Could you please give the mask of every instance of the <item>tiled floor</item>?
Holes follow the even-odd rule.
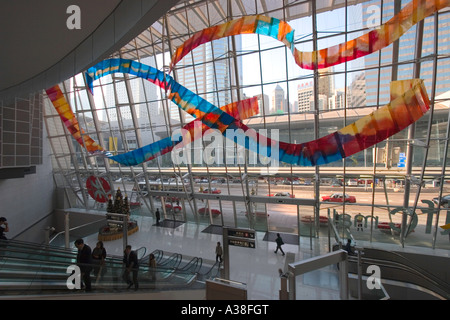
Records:
[[[280,252],[274,253],[275,245],[274,241],[264,241],[264,232],[256,232],[256,249],[229,246],[230,268],[229,279],[246,284],[248,300],[278,300],[281,283],[278,270],[285,268],[286,258],[291,262],[302,260],[328,252],[327,239],[314,239],[311,250],[310,238],[300,238],[300,245],[286,244],[282,247],[287,254],[283,257]],[[136,217],[140,230],[128,237],[128,243],[135,249],[145,246],[148,252],[158,249],[168,253],[181,253],[186,260],[190,257],[202,257],[206,263],[215,261],[215,246],[218,241],[222,243],[222,235],[202,232],[208,226],[191,223],[185,223],[176,228],[155,227],[153,218],[147,217]],[[307,299],[322,300],[339,299],[339,292],[338,277],[335,267],[326,268],[297,277],[296,282],[297,299]],[[123,251],[123,239],[106,242],[104,244],[108,254],[121,256]],[[97,241],[97,233],[85,238],[85,242],[94,247]]]

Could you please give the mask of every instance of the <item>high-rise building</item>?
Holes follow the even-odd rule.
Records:
[[[400,49],[398,57],[398,61],[402,63],[398,68],[398,72],[396,76],[392,77],[392,68],[388,66],[380,69],[376,68],[365,70],[366,94],[367,98],[366,103],[367,106],[372,106],[378,104],[383,105],[389,102],[390,96],[390,82],[393,80],[399,80],[410,79],[414,77],[414,57],[416,40],[416,25],[407,31],[399,40],[399,45]],[[362,20],[368,24],[364,27],[376,27],[394,16],[394,0],[383,1],[383,6],[380,5],[380,1],[371,0],[363,3],[362,8]],[[434,53],[434,18],[428,18],[424,20],[424,27],[421,52],[422,57]],[[447,29],[450,24],[450,15],[441,15],[439,18],[439,54],[448,54],[450,51],[450,34]],[[450,71],[450,60],[446,59],[444,60],[439,60],[437,76],[436,95],[438,95],[448,91],[448,75]],[[375,66],[381,61],[381,65],[393,63],[393,44],[386,48],[378,52],[365,57],[365,63],[366,67]],[[421,63],[421,71],[420,78],[425,80],[425,84],[431,89],[430,85],[432,81],[433,71],[433,58]],[[379,18],[382,13],[382,19]]]
[[[350,95],[349,107],[355,108],[358,107],[362,107],[366,106],[366,85],[365,74],[363,73],[359,73],[353,80],[350,86]]]
[[[142,119],[141,121],[149,122],[148,117],[157,116],[158,114],[158,109],[157,104],[151,102],[153,101],[157,101],[157,86],[148,81],[130,76],[128,81],[129,83],[130,91],[128,94],[125,83],[125,79],[122,75],[114,74],[115,84],[113,84],[111,78],[106,78],[103,83],[110,83],[110,84],[105,85],[103,90],[109,119],[111,121],[118,121],[119,116],[123,120],[128,120],[132,119],[131,108],[134,108],[137,118]],[[149,66],[155,67],[154,59],[149,58],[145,58],[140,61]],[[130,101],[129,94],[131,95],[132,101]],[[101,120],[107,120],[102,118]]]
[[[317,106],[319,111],[324,111],[328,110],[328,99],[329,99],[326,95],[320,94],[318,96],[318,101]],[[310,111],[315,111],[316,106],[314,96],[311,96],[310,99]]]
[[[199,64],[194,68],[190,66],[199,62],[212,61],[218,57],[226,57],[231,49],[227,38],[223,38],[201,46],[192,51],[193,52],[183,58],[183,63],[187,66],[176,70],[177,81],[187,88],[203,97],[204,99],[218,107],[243,99],[243,93],[241,92],[240,96],[235,95],[230,88],[242,83],[242,78],[236,80],[235,73],[230,73],[230,70],[238,70],[237,74],[242,77],[242,66],[241,57],[237,57],[236,60],[225,58],[213,62]],[[180,120],[179,111],[177,105],[171,104],[170,109],[170,119]],[[241,43],[237,38],[235,42],[237,52],[240,51]],[[189,115],[185,114],[187,123],[194,119]],[[237,66],[232,65],[236,61]]]
[[[317,88],[319,97],[319,110],[323,110],[325,111],[330,109],[329,103],[332,103],[332,108],[336,107],[335,106],[335,93],[334,76],[329,74],[329,73],[333,72],[333,68],[326,68],[319,71],[320,74],[317,82],[318,86]],[[315,93],[314,88],[314,82],[312,81],[301,83],[297,88],[298,112],[305,112],[310,111],[315,109],[314,102],[314,97]],[[331,98],[332,102],[329,102]]]
[[[298,104],[298,112],[306,112],[310,111],[310,98],[314,96],[314,85],[313,81],[309,81],[311,82],[305,82],[301,84],[298,85],[297,92],[298,100],[297,98]]]
[[[269,115],[270,113],[270,105],[269,96],[265,94],[260,94],[256,96],[258,100],[259,109],[260,111],[258,115]]]
[[[284,90],[280,87],[282,86],[277,85],[273,92],[272,99],[272,113],[278,113],[278,112],[282,113],[286,113],[288,112],[288,108],[287,103],[285,97]]]
[[[325,104],[323,106],[323,110],[327,110],[329,109],[328,104],[328,99],[332,97],[335,94],[334,76],[329,74],[333,72],[333,68],[331,66],[330,68],[326,68],[322,69],[319,70],[318,87],[318,93],[319,95],[323,95],[325,100],[326,100]],[[319,110],[321,109],[320,107]]]
[[[345,91],[341,90],[336,90],[334,94],[328,100],[328,110],[341,109],[343,109],[345,106],[346,108],[345,101]],[[347,106],[348,107],[349,107],[348,103]]]

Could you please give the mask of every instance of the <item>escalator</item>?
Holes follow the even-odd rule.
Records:
[[[69,290],[67,282],[73,271],[70,266],[76,265],[77,250],[63,248],[16,241],[0,242],[0,295],[12,295],[72,294],[75,290]],[[166,255],[160,249],[152,252],[157,262],[157,270],[151,270],[148,265],[148,256],[145,256],[145,248],[138,249],[139,267],[138,278],[140,290],[163,290],[184,289],[188,287],[203,288],[202,283],[197,280],[206,276],[200,272],[204,266],[202,258],[193,258],[184,264],[182,255],[177,253]],[[123,292],[127,290],[127,285],[122,277],[124,270],[121,256],[107,256],[105,263],[95,277],[91,274],[93,292],[104,293],[117,292]],[[213,274],[218,273],[210,271],[219,267],[215,265],[206,272]],[[156,272],[156,280],[151,276]]]
[[[367,273],[369,266],[375,266],[379,267],[380,273],[380,279],[386,293],[390,299],[418,300],[446,300],[450,299],[450,285],[445,279],[447,270],[450,266],[450,259],[441,258],[437,259],[430,256],[423,256],[424,263],[422,265],[398,252],[384,250],[371,248],[359,248],[359,251],[363,253],[358,265],[358,255],[348,257],[349,275],[350,287],[353,282],[353,291],[356,292],[358,270],[361,275],[364,283],[373,273]],[[375,290],[367,290],[367,286],[363,284],[363,299],[377,298],[381,295]],[[429,266],[439,264],[439,269],[443,270],[442,274],[430,272],[427,267],[427,262]],[[419,260],[420,261],[420,255],[417,255]],[[353,296],[358,296],[355,292]]]
[[[450,265],[450,257],[431,254],[422,254],[418,252],[397,252],[370,247],[365,247],[361,248],[354,248],[356,253],[348,256],[349,284],[349,289],[352,296],[356,298],[367,299],[390,299],[413,300],[417,299],[424,300],[446,300],[450,299],[450,286],[448,272]],[[344,247],[344,242],[335,226],[334,222],[328,214],[329,219],[333,222],[329,225],[330,237],[330,241],[332,238],[336,241],[330,250],[334,251]],[[368,281],[373,280],[373,273],[367,269],[372,266],[379,268],[380,272],[380,281],[382,285],[382,290],[377,290],[369,289]],[[352,243],[356,243],[348,229],[348,233],[347,238],[352,239]]]

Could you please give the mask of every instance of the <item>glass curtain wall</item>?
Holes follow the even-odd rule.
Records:
[[[96,202],[88,193],[86,182],[91,176],[104,178],[113,190],[122,189],[136,204],[131,213],[152,217],[157,207],[162,210],[164,218],[207,225],[223,225],[315,237],[328,236],[328,224],[333,223],[342,237],[360,241],[449,249],[449,231],[440,227],[450,223],[450,213],[445,202],[439,208],[434,198],[450,193],[450,176],[447,172],[450,98],[447,74],[450,68],[450,8],[445,8],[409,29],[398,41],[381,50],[360,58],[325,69],[307,70],[297,66],[291,52],[280,42],[266,36],[247,34],[223,38],[202,45],[187,54],[170,73],[176,81],[218,107],[252,97],[258,98],[259,113],[243,121],[246,125],[271,138],[290,143],[302,143],[328,135],[387,104],[390,99],[389,86],[391,81],[418,78],[424,79],[432,108],[416,123],[388,139],[345,159],[316,167],[295,166],[282,163],[275,167],[236,144],[205,136],[199,143],[191,143],[185,154],[191,155],[191,161],[174,162],[173,152],[135,166],[125,166],[106,158],[89,155],[68,133],[50,102],[46,99],[45,118],[51,146],[55,180],[68,206],[105,211],[105,204]],[[302,1],[227,0],[211,1],[182,1],[111,57],[135,60],[168,73],[172,55],[182,43],[201,30],[249,15],[262,15],[286,21],[295,31],[294,44],[299,51],[310,51],[330,47],[359,37],[389,20],[411,1],[390,0]],[[126,153],[172,135],[194,119],[168,100],[167,92],[146,80],[132,75],[117,73],[95,81],[93,95],[87,89],[83,74],[76,75],[60,85],[84,132],[113,154]],[[357,202],[344,202],[353,197]]]

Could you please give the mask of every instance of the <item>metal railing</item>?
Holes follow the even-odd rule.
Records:
[[[91,222],[84,224],[68,229],[68,234],[65,230],[58,233],[49,240],[49,244],[51,245],[69,248],[69,244],[71,240],[75,241],[76,239],[74,237],[78,238],[82,238],[86,236],[90,235],[98,231],[101,226],[105,224],[106,218],[105,218]]]

